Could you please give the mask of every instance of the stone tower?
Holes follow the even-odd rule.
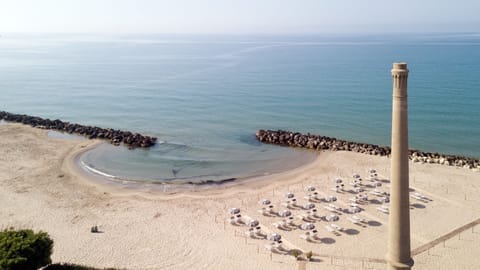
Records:
[[[406,63],[394,63],[392,71],[393,87],[392,121],[391,164],[391,174],[389,228],[389,234],[387,260],[388,270],[410,269],[413,265],[413,261],[411,257],[410,246],[409,179],[408,136],[408,120],[407,87],[408,71]]]

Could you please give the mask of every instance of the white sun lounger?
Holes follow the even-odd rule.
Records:
[[[428,201],[429,199],[425,196],[422,194],[418,193],[414,193],[410,195],[411,197],[416,199],[419,200],[424,201]]]
[[[328,206],[336,210],[337,211],[342,211],[342,208],[333,204],[329,204]]]
[[[324,206],[324,210],[325,209],[331,212],[337,212],[337,210],[336,209],[329,206]]]
[[[381,206],[376,208],[377,210],[387,214],[389,214],[389,210],[388,206]]]
[[[366,219],[363,218],[356,215],[353,215],[351,218],[358,221],[363,223],[367,222]]]
[[[326,225],[325,228],[327,231],[332,232],[336,232],[336,230],[332,227],[330,225]]]
[[[336,224],[330,224],[331,227],[337,231],[343,231],[344,229],[344,228]]]
[[[348,217],[347,220],[348,220],[354,224],[359,224],[362,223],[358,220],[351,217]]]

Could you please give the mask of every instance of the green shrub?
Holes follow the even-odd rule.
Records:
[[[306,253],[306,258],[309,260],[311,260],[313,256],[313,252],[311,251],[310,251]]]
[[[52,262],[50,258],[53,246],[53,241],[50,239],[48,234],[44,232],[35,233],[31,230],[19,230],[7,229],[0,232],[0,269],[5,270],[35,270]]]
[[[44,270],[100,270],[102,269],[90,267],[79,265],[68,263],[57,263],[55,264],[51,264],[44,268]],[[118,269],[112,268],[102,268],[105,270],[116,270]]]

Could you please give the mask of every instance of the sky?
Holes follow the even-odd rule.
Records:
[[[396,1],[382,0],[168,0],[0,0],[0,33],[138,33],[250,34],[292,34],[343,33],[453,32],[480,32],[480,0],[400,0]]]

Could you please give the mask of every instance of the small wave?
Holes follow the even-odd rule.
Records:
[[[81,162],[82,166],[89,171],[95,174],[97,174],[106,177],[114,179],[118,178],[117,177],[113,175],[108,174],[94,168],[87,165],[82,161]]]

